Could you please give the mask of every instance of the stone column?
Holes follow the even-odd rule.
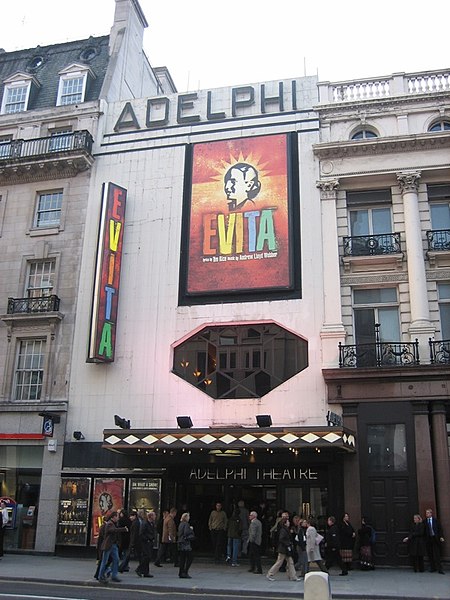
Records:
[[[434,459],[433,463],[435,476],[437,507],[437,517],[443,526],[445,541],[442,555],[448,557],[450,552],[450,504],[449,500],[450,488],[450,461],[448,451],[448,443],[446,425],[446,407],[444,402],[434,402],[431,407],[432,444]]]
[[[335,367],[338,363],[338,346],[339,342],[345,343],[345,330],[342,323],[339,259],[336,206],[337,192],[340,182],[336,179],[318,181],[316,185],[320,189],[321,209],[323,260],[322,270],[324,297],[324,321],[321,331],[323,362],[323,367]]]
[[[429,413],[428,402],[412,402],[414,418],[415,445],[418,499],[419,504],[418,506],[420,514],[425,514],[425,509],[436,504],[435,489],[435,482],[433,470],[430,466],[433,462],[430,430],[429,421]]]
[[[418,196],[418,188],[421,175],[420,171],[397,172],[397,179],[402,195],[404,208],[405,230],[411,314],[411,320],[409,331],[411,340],[419,339],[420,362],[429,362],[428,339],[434,335],[434,328],[431,324],[430,318],[426,279],[425,265],[419,209]]]

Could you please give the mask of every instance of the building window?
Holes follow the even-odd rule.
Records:
[[[379,425],[369,425],[367,437],[368,443],[368,465],[369,471],[407,471],[406,429],[404,424],[381,424]]]
[[[448,120],[440,120],[436,122],[435,122],[429,127],[429,131],[431,132],[435,132],[446,131],[450,130],[450,121]]]
[[[35,227],[39,228],[43,228],[59,226],[61,217],[61,212],[63,192],[61,191],[54,191],[52,192],[43,192],[38,194],[38,201],[35,222]]]
[[[16,361],[14,383],[14,400],[39,400],[41,397],[44,371],[43,371],[45,355],[45,340],[41,339],[30,339],[19,341]]]
[[[79,103],[84,101],[87,74],[85,73],[81,75],[79,74],[74,74],[61,76],[59,87],[57,105],[67,105]]]
[[[376,333],[375,324],[380,324],[379,330],[380,342],[398,341],[400,338],[398,311],[397,292],[396,288],[381,288],[379,289],[355,289],[353,293],[355,336],[356,344],[373,343],[376,341]]]
[[[274,323],[248,325],[207,327],[175,348],[173,370],[175,374],[213,398],[251,398],[263,396],[308,366],[308,345],[306,341]]]
[[[376,138],[379,136],[374,131],[367,129],[361,129],[357,131],[351,136],[352,141],[353,140],[363,140]]]
[[[391,193],[389,189],[352,192],[347,192],[347,205],[349,212],[349,218],[350,238],[346,238],[346,254],[356,256],[361,255],[386,254],[400,251],[398,235],[392,234],[391,199]]]
[[[55,269],[55,259],[51,260],[46,260],[30,262],[28,266],[27,281],[26,294],[28,298],[38,298],[50,296],[54,287]]]
[[[8,114],[21,112],[26,110],[30,91],[31,82],[23,82],[12,84],[5,84],[2,109],[2,114]]]
[[[441,331],[442,340],[450,340],[450,283],[441,283],[437,285],[438,291],[439,311],[440,315]]]

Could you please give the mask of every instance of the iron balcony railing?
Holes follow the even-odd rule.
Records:
[[[86,130],[82,130],[64,134],[26,140],[18,139],[8,141],[0,143],[0,164],[5,161],[12,162],[35,157],[40,157],[48,155],[52,156],[56,153],[76,151],[85,151],[90,154],[92,153],[93,139],[90,133]]]
[[[43,297],[21,298],[18,299],[14,298],[8,298],[7,314],[26,313],[42,313],[58,311],[60,306],[60,300],[58,296],[54,295]]]
[[[450,365],[450,340],[435,341],[430,338],[429,340],[430,352],[430,360],[431,364],[439,364]]]
[[[418,340],[411,342],[394,342],[389,341],[383,342],[380,338],[380,324],[375,324],[374,331],[374,341],[368,343],[349,345],[343,345],[339,342],[339,367],[396,367],[415,366],[420,364],[419,357]]]
[[[411,342],[377,342],[365,344],[345,345],[339,344],[339,367],[397,367],[416,366],[420,364],[419,357],[418,340]]]
[[[400,240],[400,233],[387,233],[385,234],[381,234],[362,236],[351,236],[343,238],[344,250],[344,256],[364,256],[383,255],[401,253]]]
[[[430,230],[426,232],[428,247],[429,251],[450,251],[450,229],[443,229],[441,230]]]

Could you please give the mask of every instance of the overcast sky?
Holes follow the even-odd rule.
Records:
[[[227,0],[219,2],[215,0],[139,0],[149,25],[144,34],[144,48],[152,66],[167,66],[179,91],[238,85],[318,74],[320,80],[336,81],[386,75],[396,72],[412,72],[450,68],[450,45],[447,31],[450,15],[450,0],[379,0],[372,2],[356,0]],[[10,2],[4,1],[0,25],[0,46],[9,51],[108,34],[113,21],[115,0],[14,0]]]

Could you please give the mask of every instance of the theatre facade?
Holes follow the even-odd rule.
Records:
[[[448,323],[448,257],[440,246],[425,254],[426,230],[450,230],[431,223],[430,206],[449,204],[448,131],[428,131],[437,120],[434,102],[448,94],[448,75],[444,89],[409,91],[408,85],[388,76],[380,98],[345,96],[345,86],[319,85],[315,76],[112,103],[105,107],[101,137],[95,141],[95,164],[90,184],[71,368],[70,399],[63,463],[57,546],[94,544],[102,517],[114,508],[190,509],[202,549],[208,550],[207,517],[218,500],[228,512],[239,499],[260,512],[268,525],[279,508],[317,517],[322,527],[328,515],[349,511],[355,527],[365,512],[378,530],[377,555],[385,564],[406,561],[406,550],[401,543],[413,514],[429,503],[444,516],[443,490],[448,488]],[[84,506],[80,520],[66,508]],[[399,106],[412,118],[398,121]],[[435,461],[433,478],[426,464]]]

